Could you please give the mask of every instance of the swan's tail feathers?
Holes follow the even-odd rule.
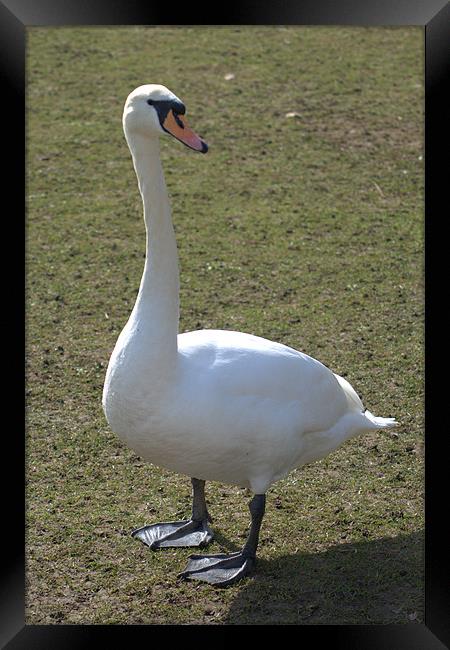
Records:
[[[371,412],[366,409],[364,414],[367,419],[374,424],[374,428],[379,429],[389,428],[394,427],[398,425],[397,421],[393,418],[375,417]]]
[[[360,398],[349,382],[339,375],[335,374],[336,379],[344,392],[346,396],[349,407],[352,411],[357,413],[358,422],[362,427],[361,431],[368,431],[376,429],[382,429],[394,427],[398,425],[397,421],[393,418],[375,417],[369,410],[365,409]]]

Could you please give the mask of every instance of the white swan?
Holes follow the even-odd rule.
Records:
[[[249,505],[252,519],[249,536],[241,552],[228,555],[192,556],[182,576],[221,585],[230,584],[250,571],[254,564],[259,532],[265,505],[265,493],[271,484],[285,476],[293,469],[324,457],[346,440],[364,432],[394,426],[395,419],[375,417],[366,409],[350,384],[316,360],[287,346],[252,335],[232,331],[204,330],[178,334],[179,310],[179,278],[177,250],[168,197],[160,159],[159,136],[169,133],[194,150],[206,152],[209,147],[186,125],[184,104],[170,91],[162,85],[142,85],[127,97],[123,115],[123,128],[132,156],[142,198],[147,239],[146,261],[137,299],[129,319],[118,339],[108,366],[103,393],[103,406],[110,428],[140,456],[150,462],[192,477],[193,511],[190,521],[156,524],[136,530],[133,534],[152,548],[205,545],[212,537],[204,494],[204,480],[213,480],[249,488],[254,495]]]

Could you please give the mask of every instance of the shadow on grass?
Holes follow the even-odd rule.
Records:
[[[417,622],[423,621],[423,532],[408,535],[365,542],[338,545],[320,553],[288,555],[270,561],[258,560],[255,574],[240,591],[222,624],[379,624]]]

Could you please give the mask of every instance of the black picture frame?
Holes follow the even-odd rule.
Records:
[[[148,643],[154,643],[148,626],[26,626],[24,620],[25,563],[24,542],[25,525],[24,484],[25,455],[23,407],[24,381],[16,349],[23,351],[25,327],[23,300],[24,273],[23,256],[25,226],[22,218],[25,194],[25,55],[27,27],[38,25],[169,25],[176,18],[176,25],[263,24],[328,25],[423,26],[425,34],[425,263],[426,308],[425,350],[426,355],[426,464],[425,623],[381,626],[304,626],[294,631],[296,644],[308,639],[317,644],[331,642],[333,648],[432,650],[450,646],[450,602],[449,541],[444,527],[448,517],[447,492],[444,487],[449,434],[446,425],[446,378],[438,380],[436,366],[447,365],[442,357],[445,346],[438,327],[445,322],[446,302],[441,282],[446,280],[443,264],[446,244],[440,225],[449,205],[444,194],[448,180],[448,104],[444,101],[449,79],[450,57],[450,5],[442,0],[381,0],[371,3],[358,0],[271,1],[226,3],[226,11],[217,4],[212,17],[205,2],[199,9],[185,4],[179,7],[122,0],[79,2],[59,0],[3,0],[0,4],[0,65],[2,88],[1,98],[4,147],[3,219],[7,221],[7,242],[17,245],[16,264],[11,268],[11,257],[4,255],[4,300],[7,318],[2,318],[3,340],[7,343],[3,360],[8,373],[4,409],[12,418],[4,427],[3,497],[2,576],[0,587],[0,647],[36,649],[89,647],[110,642],[130,644],[141,639]],[[207,633],[209,642],[225,644],[236,631],[227,626],[177,627],[169,627],[170,640],[188,636],[192,642]],[[279,626],[264,632],[278,635],[284,632]],[[8,344],[12,334],[19,346]]]

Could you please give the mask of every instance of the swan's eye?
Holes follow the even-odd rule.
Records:
[[[154,101],[150,99],[147,99],[147,104],[152,106],[153,104],[154,106]]]
[[[181,101],[177,100],[173,100],[170,104],[170,108],[171,108],[174,115],[183,115],[186,113],[186,109],[184,104]]]

